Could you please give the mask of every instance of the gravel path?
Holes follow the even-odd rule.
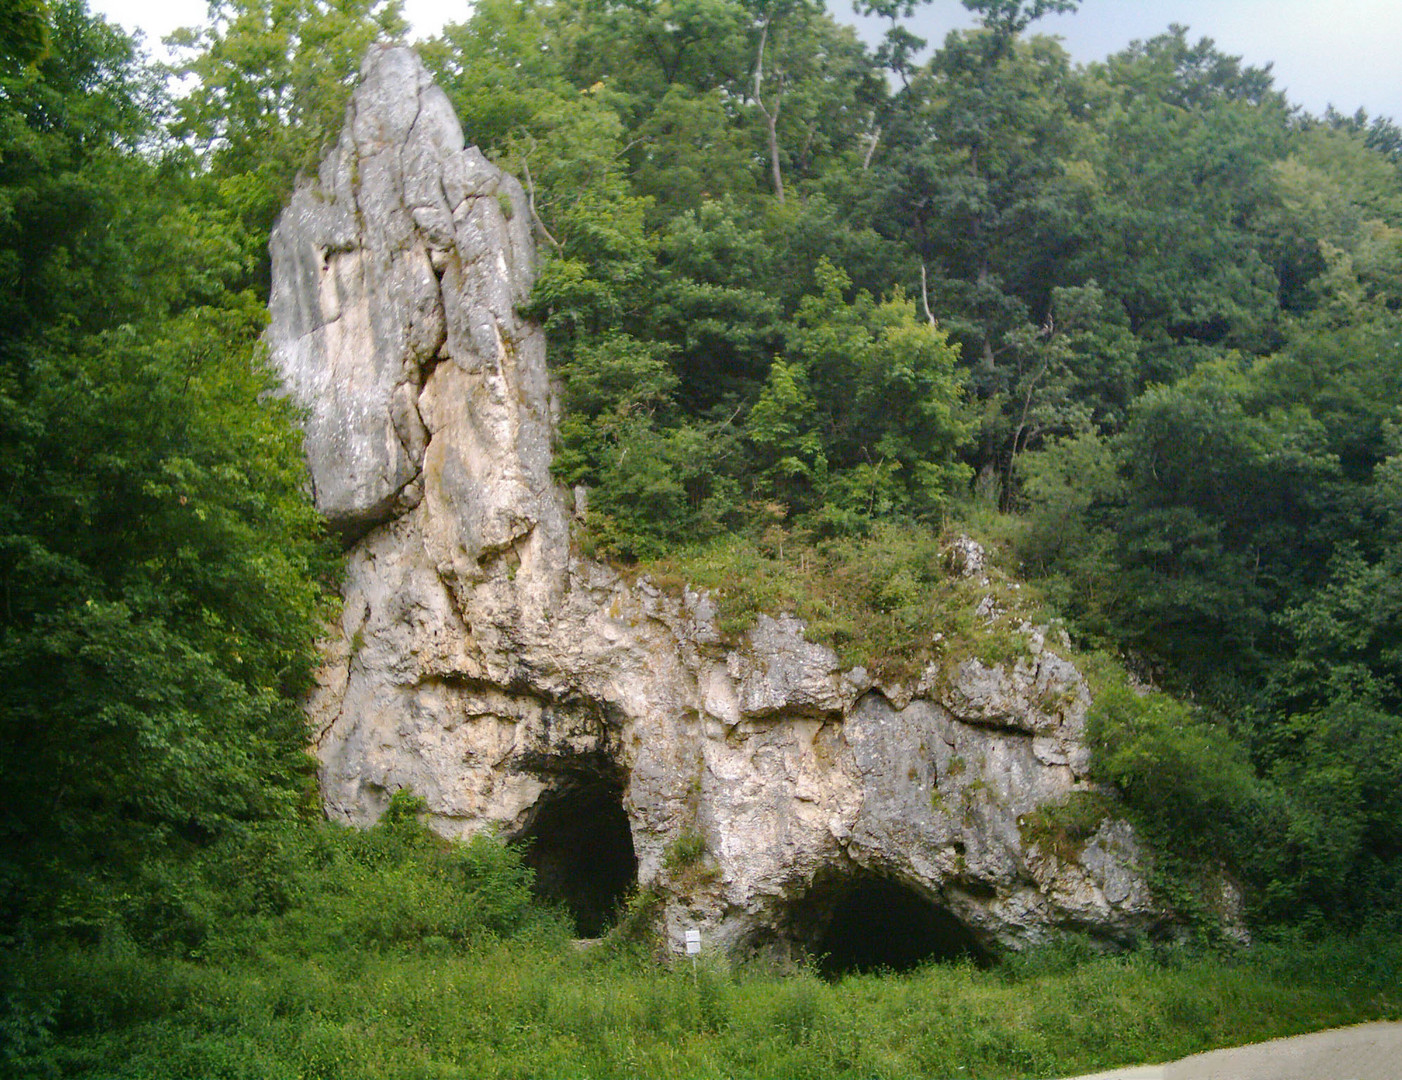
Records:
[[[1402,1080],[1402,1023],[1378,1022],[1205,1053],[1163,1065],[1128,1067],[1080,1077],[1074,1080]]]

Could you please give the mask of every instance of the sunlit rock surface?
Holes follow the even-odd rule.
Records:
[[[698,927],[707,947],[784,949],[820,942],[853,881],[895,882],[981,947],[1025,945],[1065,927],[1124,942],[1166,920],[1145,884],[1140,848],[1127,824],[1110,820],[1072,857],[1026,840],[1025,815],[1089,787],[1083,733],[1090,696],[1083,676],[1032,629],[1023,660],[992,666],[972,660],[931,672],[915,686],[882,687],[805,637],[802,622],[776,612],[734,644],[718,633],[711,598],[633,583],[570,548],[566,497],[549,476],[554,407],[541,331],[516,313],[534,283],[529,211],[520,186],[465,143],[448,101],[408,49],[376,48],[366,59],[343,134],[314,183],[299,190],[274,231],[271,354],[289,393],[307,410],[306,445],[318,505],[348,542],[344,613],[311,704],[327,813],[348,823],[372,823],[395,790],[408,787],[428,801],[433,827],[454,836],[489,828],[535,839],[537,874],[591,926],[631,874],[662,898],[660,922],[675,950]],[[976,573],[983,554],[970,541],[954,554]]]

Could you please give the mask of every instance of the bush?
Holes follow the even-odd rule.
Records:
[[[887,679],[916,679],[930,661],[953,662],[972,655],[991,664],[1016,658],[1025,648],[1017,629],[1022,622],[1039,618],[1035,596],[990,567],[985,578],[962,578],[948,567],[946,553],[949,537],[925,526],[887,524],[875,526],[865,538],[839,538],[816,542],[772,529],[757,541],[733,536],[684,550],[640,567],[660,583],[710,589],[719,605],[718,628],[734,637],[753,627],[760,614],[790,613],[806,621],[808,638],[831,646],[846,666],[865,666]],[[991,597],[997,613],[993,618],[978,617],[974,611],[985,597]]]
[[[1060,803],[1040,806],[1019,819],[1021,832],[1025,843],[1037,845],[1065,862],[1078,859],[1087,842],[1107,819],[1114,816],[1117,808],[1109,798],[1097,792],[1075,791]]]
[[[319,941],[342,940],[354,946],[377,949],[411,947],[433,938],[460,948],[489,938],[511,936],[542,915],[533,905],[533,873],[521,860],[520,853],[485,833],[464,841],[447,840],[434,834],[414,816],[420,806],[406,799],[393,803],[379,824],[362,832],[324,825],[316,838],[319,856],[297,889],[304,897],[296,918],[288,922],[295,934],[309,932]]]
[[[1222,730],[1202,719],[1190,706],[1159,692],[1139,693],[1121,676],[1100,679],[1088,718],[1088,733],[1096,778],[1116,784],[1151,835],[1166,840],[1173,849],[1201,858],[1229,858],[1238,851],[1263,792],[1243,747]]]

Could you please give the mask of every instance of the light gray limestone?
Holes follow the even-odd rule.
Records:
[[[1073,861],[1026,842],[1020,820],[1031,810],[1090,787],[1083,736],[1090,691],[1077,669],[1027,626],[1028,655],[1014,664],[963,663],[904,687],[884,687],[805,637],[802,622],[776,611],[734,644],[718,633],[711,597],[629,581],[571,548],[566,497],[549,477],[553,406],[541,331],[516,313],[534,281],[528,209],[520,186],[468,147],[446,100],[408,49],[378,48],[367,57],[342,137],[313,184],[300,189],[274,231],[271,354],[290,394],[307,410],[306,445],[318,505],[349,541],[342,619],[327,643],[320,687],[310,703],[327,813],[347,823],[372,823],[399,787],[426,798],[434,827],[449,835],[524,828],[540,798],[582,761],[617,770],[639,862],[639,879],[664,897],[662,924],[677,949],[686,928],[703,927],[708,943],[735,950],[782,935],[794,908],[821,877],[865,868],[897,879],[942,904],[984,942],[1018,947],[1069,927],[1124,941],[1167,918],[1144,882],[1143,853],[1126,823],[1108,820]],[[704,874],[669,871],[666,851],[685,832],[705,837]],[[970,540],[953,554],[961,572],[981,575],[984,554]]]

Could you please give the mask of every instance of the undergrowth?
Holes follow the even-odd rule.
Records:
[[[1020,830],[1025,843],[1038,846],[1066,863],[1078,859],[1087,843],[1105,821],[1123,813],[1123,808],[1103,793],[1094,791],[1074,791],[1060,803],[1040,805],[1019,819]]]
[[[0,955],[0,1075],[17,1080],[181,1080],[407,1080],[538,1077],[1047,1077],[1182,1056],[1205,1049],[1402,1014],[1397,978],[1402,952],[1396,929],[1351,937],[1280,937],[1245,952],[1181,947],[1104,955],[1077,939],[1002,960],[991,968],[934,963],[909,974],[862,974],[825,982],[808,966],[727,965],[714,955],[674,966],[658,960],[658,896],[639,891],[602,945],[580,951],[564,916],[532,899],[531,873],[516,850],[487,835],[456,843],[433,836],[419,821],[422,803],[401,793],[374,829],[294,825],[247,834],[189,870],[186,885],[160,905],[143,903],[94,943],[20,933]],[[705,847],[696,837],[671,853],[682,870],[700,865]]]
[[[1402,952],[1395,937],[1268,944],[1242,955],[1142,951],[1107,957],[1075,944],[1005,960],[993,969],[934,964],[908,975],[863,974],[828,983],[807,970],[780,976],[758,966],[725,967],[713,961],[668,970],[642,949],[577,950],[538,926],[507,941],[488,938],[461,952],[424,939],[411,946],[263,950],[223,964],[153,956],[117,943],[79,950],[41,950],[10,960],[10,989],[0,1003],[4,1074],[11,1077],[227,1078],[237,1080],[565,1077],[1051,1077],[1139,1062],[1167,1060],[1206,1049],[1401,1014],[1395,975]]]
[[[733,641],[755,626],[761,614],[789,613],[805,621],[808,639],[832,646],[845,666],[861,666],[884,678],[916,679],[930,662],[956,662],[971,657],[993,664],[1024,656],[1027,647],[1018,626],[1040,618],[1036,595],[1027,587],[1011,580],[990,560],[982,572],[966,576],[952,562],[950,543],[954,537],[917,526],[888,524],[875,527],[869,535],[810,542],[795,537],[754,539],[733,534],[637,566],[658,586],[679,589],[685,585],[709,591],[718,608],[717,627]]]

